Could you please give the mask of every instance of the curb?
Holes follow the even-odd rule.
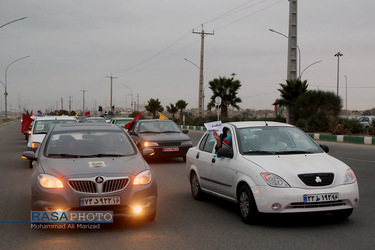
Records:
[[[311,133],[307,133],[312,139],[317,140],[323,141],[340,142],[370,145],[375,145],[375,137],[358,136],[340,135],[320,134]],[[180,125],[178,126],[182,129],[195,130],[202,131],[206,131],[206,128],[203,126],[194,126],[184,125]]]

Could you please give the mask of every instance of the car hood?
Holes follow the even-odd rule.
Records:
[[[98,175],[112,176],[125,175],[135,175],[139,173],[144,170],[149,169],[148,164],[144,160],[142,156],[138,155],[123,157],[89,158],[43,158],[39,163],[42,168],[44,173],[47,173],[55,176],[59,178],[66,177],[92,177]]]
[[[160,142],[167,141],[184,141],[191,140],[190,137],[185,134],[181,133],[140,133],[139,136],[140,139],[143,140],[156,141]]]
[[[333,157],[325,153],[318,153],[316,154],[286,155],[248,156],[244,156],[245,159],[255,164],[262,169],[260,171],[273,173],[278,175],[288,182],[289,184],[293,184],[298,174],[317,173],[335,173],[335,180],[343,180],[346,171],[349,167],[344,163]]]

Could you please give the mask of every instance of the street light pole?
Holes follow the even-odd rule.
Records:
[[[339,52],[334,55],[335,56],[338,58],[337,69],[337,97],[339,94],[339,65],[340,57],[344,55],[343,54]]]
[[[131,111],[133,112],[134,111],[133,108],[133,93],[132,89],[128,86],[124,84],[120,84],[122,85],[130,90],[131,94]]]
[[[299,75],[301,75],[301,52],[299,46],[297,45],[298,52],[299,62],[299,67],[298,65],[299,69]],[[289,37],[284,34],[279,32],[272,29],[269,29],[269,31],[273,32],[285,37],[285,38],[289,39]]]
[[[17,59],[9,64],[6,68],[5,73],[5,94],[4,92],[5,98],[5,119],[7,119],[7,94],[8,96],[7,89],[7,71],[10,66],[16,62],[27,58],[31,56],[27,56]]]
[[[299,76],[298,80],[299,78],[301,81],[301,77],[304,72],[310,67],[315,64],[322,62],[322,60],[318,60],[320,61],[317,61],[309,65],[303,70]]]

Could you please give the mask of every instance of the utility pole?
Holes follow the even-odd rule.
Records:
[[[287,78],[288,80],[297,79],[297,0],[290,0],[289,3],[289,16],[288,49],[288,55],[287,74]]]
[[[71,112],[71,107],[72,99],[71,101],[72,96],[68,96],[69,100],[68,103],[69,103],[68,107],[69,105],[69,115]]]
[[[110,110],[112,107],[112,85],[113,79],[117,79],[117,77],[113,77],[111,73],[111,76],[106,76],[106,77],[111,79],[110,86]]]
[[[289,19],[288,42],[288,51],[287,72],[287,80],[293,80],[297,79],[297,0],[289,0]],[[286,107],[286,123],[290,123],[290,107],[288,104]]]
[[[193,28],[193,33],[196,34],[200,34],[201,36],[201,46],[200,63],[200,67],[199,86],[199,100],[198,105],[199,103],[198,110],[198,116],[204,116],[203,111],[203,100],[204,96],[203,91],[203,73],[204,55],[204,39],[205,35],[214,35],[214,32],[210,33],[205,33],[203,29],[203,23],[202,26],[202,31],[200,32],[195,32]]]
[[[84,114],[85,112],[85,92],[89,92],[88,91],[83,89],[84,90],[79,90],[83,92],[83,109],[82,110]]]
[[[61,110],[63,110],[63,97],[61,97]]]

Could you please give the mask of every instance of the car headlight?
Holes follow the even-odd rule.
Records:
[[[290,185],[283,179],[279,176],[275,174],[269,173],[261,173],[261,175],[265,181],[269,186],[276,187],[282,187],[280,188],[290,187]]]
[[[146,141],[145,143],[144,141],[144,147],[152,147],[159,146],[157,142],[150,142]]]
[[[32,141],[31,148],[35,149],[39,148],[41,144],[38,142],[33,142]]]
[[[141,185],[148,184],[150,183],[152,178],[151,173],[151,171],[149,170],[145,170],[147,171],[144,171],[140,173],[135,177],[133,181],[133,185]]]
[[[353,170],[349,168],[349,169],[346,170],[344,181],[344,184],[350,184],[355,182],[356,180],[355,174],[354,174]]]
[[[50,188],[50,189],[54,188],[57,189],[64,188],[64,186],[61,180],[56,177],[52,176],[53,175],[44,174],[40,174],[38,177],[39,183],[42,187],[46,188]]]
[[[181,142],[181,145],[192,145],[192,141],[190,139],[189,141],[185,141]]]

